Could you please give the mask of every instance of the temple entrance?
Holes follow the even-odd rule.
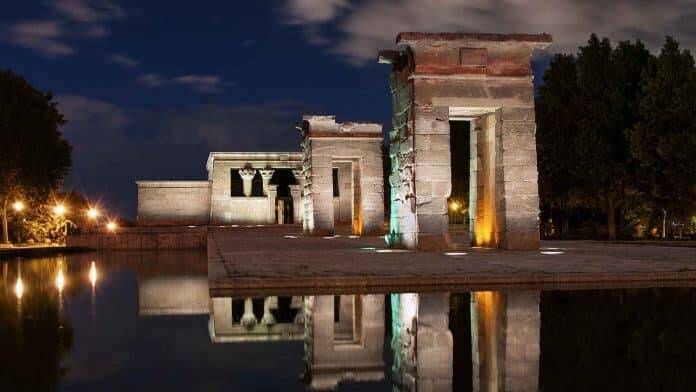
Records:
[[[450,119],[450,157],[451,179],[451,192],[448,201],[448,214],[449,232],[452,243],[456,246],[468,246],[470,241],[468,228],[469,204],[470,148],[470,131],[471,123],[467,120],[454,120]]]
[[[274,222],[278,224],[292,224],[294,221],[294,203],[290,187],[297,184],[297,182],[291,169],[275,169],[269,184],[277,185],[277,195],[274,214],[275,218]]]
[[[345,234],[360,235],[362,230],[361,224],[360,207],[360,194],[359,159],[347,159],[343,158],[332,161],[332,185],[333,197],[334,225],[336,234]]]

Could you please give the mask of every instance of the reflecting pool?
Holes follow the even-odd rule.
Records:
[[[47,258],[0,260],[0,391],[162,391],[282,391],[321,390],[358,391],[639,391],[696,391],[696,290],[687,288],[631,289],[569,291],[514,291],[398,293],[362,293],[331,295],[272,293],[262,296],[209,297],[206,254],[181,252],[89,253]]]

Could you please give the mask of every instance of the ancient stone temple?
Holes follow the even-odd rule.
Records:
[[[537,165],[535,135],[533,77],[530,61],[532,52],[550,45],[551,35],[428,33],[400,33],[396,39],[397,49],[381,51],[378,61],[392,65],[390,84],[393,97],[393,130],[390,135],[391,185],[391,220],[389,241],[411,248],[441,248],[449,245],[448,218],[448,199],[451,194],[454,162],[464,155],[469,157],[469,229],[471,245],[512,249],[534,249],[539,247]],[[453,153],[454,129],[462,129],[468,133],[469,153],[458,155]]]
[[[302,185],[301,168],[301,153],[297,152],[272,153],[268,152],[249,153],[235,152],[211,152],[205,165],[208,173],[208,181],[136,181],[138,188],[138,225],[150,226],[155,225],[215,225],[241,223],[252,224],[299,223],[302,215],[300,202]]]
[[[350,223],[352,235],[382,234],[384,218],[382,162],[381,158],[382,126],[376,123],[336,122],[335,116],[315,116],[309,115],[304,117],[299,127],[302,133],[304,190],[303,195],[303,228],[306,233],[313,235],[334,235],[336,223]]]

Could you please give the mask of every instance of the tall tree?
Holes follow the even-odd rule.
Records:
[[[575,178],[576,149],[574,143],[577,133],[577,68],[574,56],[569,54],[558,54],[553,57],[543,77],[543,83],[539,88],[535,106],[536,110],[540,198],[543,208],[559,225],[561,235],[567,235],[569,224],[570,210],[577,199],[572,196],[577,193]]]
[[[72,148],[67,141],[63,139],[58,127],[66,121],[58,111],[50,93],[44,93],[34,88],[21,77],[8,70],[0,71],[0,157],[0,218],[2,222],[2,242],[9,243],[7,219],[7,210],[12,200],[23,196],[38,200],[44,199],[59,187],[72,164],[71,155]]]
[[[654,211],[653,216],[661,216],[663,211],[670,217],[687,219],[696,212],[696,160],[693,155],[696,150],[696,93],[696,70],[693,57],[688,50],[680,50],[678,42],[671,37],[667,37],[660,54],[652,63],[641,82],[643,93],[639,102],[640,118],[633,131],[629,133],[630,139],[631,153],[638,163],[640,187],[650,199]]]
[[[641,42],[622,42],[614,49],[608,39],[599,39],[594,33],[585,46],[580,47],[576,56],[556,55],[544,76],[544,85],[540,87],[537,99],[540,181],[541,196],[546,208],[559,211],[566,218],[571,207],[579,204],[584,207],[601,211],[606,218],[607,234],[611,240],[617,237],[617,225],[622,219],[634,171],[626,134],[638,118],[638,99],[640,95],[641,75],[649,62],[650,54]]]

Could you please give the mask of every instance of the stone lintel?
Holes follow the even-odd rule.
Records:
[[[304,137],[315,138],[382,138],[382,124],[369,122],[337,122],[335,116],[331,115],[303,115],[302,118],[301,126],[298,126]]]
[[[212,181],[204,180],[136,180],[135,182],[139,188],[207,188],[211,186]]]
[[[546,48],[552,41],[551,35],[545,34],[500,34],[478,33],[435,33],[403,32],[398,35],[396,41],[403,53],[398,57],[390,51],[382,51],[380,57],[380,63],[391,62],[383,60],[385,56],[392,60],[410,57],[412,75],[477,75],[511,77],[532,76],[533,74],[530,63],[531,55],[534,50]],[[409,50],[405,50],[402,46],[408,46]],[[399,60],[401,64],[407,61]]]

